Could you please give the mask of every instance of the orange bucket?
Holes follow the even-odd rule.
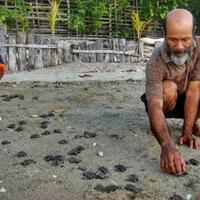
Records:
[[[2,78],[5,72],[6,66],[5,64],[0,63],[0,80]]]

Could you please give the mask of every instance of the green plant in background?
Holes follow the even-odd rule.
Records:
[[[102,19],[101,21],[102,16],[108,12],[107,5],[106,7],[107,4],[105,0],[98,0],[100,1],[94,0],[86,0],[88,1],[75,0],[75,4],[77,9],[75,10],[70,11],[69,22],[69,27],[72,31],[76,31],[76,34],[90,34],[95,32],[96,33],[102,26]],[[89,25],[88,20],[92,21],[91,22]]]
[[[128,15],[127,10],[128,6],[130,6],[132,1],[128,0],[111,0],[113,1],[109,1],[109,3],[111,10],[110,10],[112,15],[113,27],[112,35],[115,37],[123,37],[127,38],[131,36],[132,34],[132,30],[129,25],[129,22],[128,22],[130,18],[129,13]],[[123,22],[128,25],[126,26],[122,25],[123,23],[121,22]]]
[[[56,34],[55,33],[55,29],[58,18],[57,18],[58,16],[60,4],[61,4],[62,0],[49,0],[50,6],[51,6],[50,11],[48,15],[49,24],[50,26],[52,35]]]
[[[137,10],[136,12],[134,11],[133,10],[131,18],[132,20],[133,27],[136,33],[137,40],[139,40],[141,37],[143,31],[145,27],[151,23],[152,21],[152,19],[149,19],[145,21],[142,21],[140,18],[139,13]]]
[[[70,16],[68,16],[69,22],[68,21],[70,30],[75,31],[77,36],[80,34],[84,34],[85,32],[85,10],[82,5],[83,3],[82,4],[81,0],[75,0],[75,2],[74,2],[77,9],[70,12]]]
[[[13,11],[4,6],[0,6],[0,24],[7,24],[8,20],[12,18],[13,18]]]
[[[102,16],[108,13],[108,10],[105,2],[101,1],[97,1],[97,2],[93,0],[89,0],[92,2],[87,2],[88,5],[85,6],[88,7],[90,3],[91,4],[93,5],[93,9],[89,10],[88,9],[88,14],[90,13],[92,19],[92,23],[90,29],[91,27],[91,32],[94,31],[97,33],[97,32],[102,26],[102,19],[101,21]]]
[[[70,30],[75,31],[77,35],[82,35],[87,34],[87,35],[96,33],[95,34],[97,35],[99,30],[102,28],[104,22],[102,21],[103,17],[107,18],[111,16],[112,31],[113,36],[118,37],[123,37],[127,38],[132,36],[132,30],[130,26],[130,16],[127,12],[127,8],[131,5],[132,1],[133,0],[89,0],[85,1],[81,0],[74,0],[74,6],[77,8],[73,10],[70,10],[70,16],[68,16],[69,22],[69,26]],[[123,20],[125,19],[126,26],[123,25]],[[90,23],[87,22],[89,21]]]
[[[141,14],[145,19],[152,18],[153,18],[158,21],[159,21],[163,20],[167,13],[171,10],[176,8],[180,6],[186,5],[186,2],[189,0],[169,0],[171,1],[163,0],[140,0],[139,2]]]
[[[18,22],[20,31],[25,32],[28,30],[29,26],[28,16],[28,12],[32,10],[32,7],[30,3],[28,4],[21,0],[12,0],[12,2],[15,7],[15,9],[10,9],[4,6],[0,6],[0,24],[5,24],[10,28],[16,25]]]
[[[28,14],[31,10],[32,12],[32,5],[31,3],[27,3],[23,0],[12,0],[15,5],[15,11],[13,11],[13,16],[15,19],[19,24],[20,31],[25,32],[27,32],[29,28],[29,25]]]
[[[49,0],[51,7],[48,17],[49,23],[51,28],[52,34],[54,34],[56,25],[58,19],[66,19],[68,26],[72,33],[76,32],[77,35],[98,35],[101,31],[112,32],[111,36],[128,38],[132,37],[133,32],[130,23],[130,17],[131,7],[135,1],[131,0],[75,0],[71,1],[67,0],[68,4],[67,8],[69,10],[61,12],[59,10],[60,2],[63,0]],[[138,0],[137,8],[139,9],[140,16],[139,20],[142,22],[146,22],[150,19],[153,19],[153,23],[149,24],[151,28],[155,28],[155,30],[160,30],[160,23],[169,11],[175,8],[180,7],[185,8],[189,10],[193,13],[196,18],[198,25],[200,22],[200,6],[199,1],[183,0]],[[29,22],[28,17],[29,13],[32,9],[32,7],[28,0],[10,0],[13,7],[8,9],[6,6],[0,6],[0,24],[5,24],[11,28],[16,27],[16,24],[18,24],[18,30],[25,32],[29,29]],[[105,30],[102,28],[104,23],[109,23],[109,30]],[[138,23],[134,23],[137,28],[142,28],[136,25]],[[137,38],[142,36],[137,34]],[[109,21],[106,22],[107,18]],[[71,2],[71,7],[69,2]]]
[[[179,6],[186,9],[190,10],[194,16],[196,20],[197,27],[197,31],[199,31],[200,29],[199,25],[200,23],[200,5],[199,1],[192,1],[191,3],[191,0],[186,0],[186,3],[185,1],[180,4]]]
[[[82,18],[81,15],[77,14],[71,14],[69,20],[69,26],[71,30],[76,31],[76,33],[77,37],[80,33],[81,34],[85,33],[85,24],[83,16]]]

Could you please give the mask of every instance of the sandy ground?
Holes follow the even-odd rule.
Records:
[[[147,135],[148,121],[143,105],[140,101],[140,96],[144,91],[144,79],[135,78],[125,74],[122,80],[115,80],[116,77],[99,80],[95,73],[116,73],[122,72],[137,73],[140,69],[143,77],[143,68],[138,69],[134,64],[118,65],[118,72],[115,65],[98,65],[106,68],[102,71],[95,70],[97,65],[76,64],[78,70],[73,70],[73,66],[65,67],[65,74],[76,73],[75,78],[80,77],[80,81],[70,76],[70,80],[59,82],[49,71],[49,82],[34,82],[30,77],[36,72],[28,72],[29,81],[20,82],[20,73],[6,75],[0,85],[0,157],[1,161],[0,168],[0,200],[83,200],[107,199],[114,200],[125,200],[134,199],[138,200],[195,199],[200,195],[200,167],[199,163],[200,159],[199,151],[192,150],[184,146],[180,146],[180,151],[188,162],[186,175],[179,177],[163,173],[159,168],[160,148],[153,136]],[[181,132],[182,120],[168,120],[175,142]],[[49,70],[39,70],[38,74],[45,73]],[[93,76],[80,76],[91,72]],[[13,82],[13,75],[19,78]],[[51,68],[54,72],[59,69]]]

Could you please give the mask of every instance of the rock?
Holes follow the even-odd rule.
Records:
[[[97,156],[102,157],[103,157],[104,154],[103,151],[97,151],[96,155],[97,153]]]
[[[97,145],[94,141],[93,146],[94,147]]]
[[[0,190],[0,193],[5,193],[6,191],[6,189],[2,187]]]
[[[191,194],[187,194],[186,196],[186,200],[191,200],[192,196]]]
[[[164,40],[164,38],[155,38],[157,39],[146,37],[144,37],[139,40],[145,43],[143,44],[154,45],[155,45],[156,42],[161,42],[161,44]]]
[[[40,117],[36,114],[31,115],[32,118],[36,118]]]

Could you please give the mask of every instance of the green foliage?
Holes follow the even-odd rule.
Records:
[[[137,11],[135,12],[134,10],[132,13],[131,19],[132,17],[132,21],[133,27],[134,28],[136,32],[137,39],[138,41],[141,37],[143,31],[146,26],[152,22],[152,19],[149,19],[145,21],[143,21],[140,19],[139,12]]]
[[[48,16],[49,23],[51,30],[52,35],[54,35],[55,31],[55,29],[58,18],[57,18],[59,10],[60,5],[62,1],[63,0],[49,0],[50,6],[51,6]]]
[[[94,0],[89,0],[85,1],[77,0],[75,2],[77,9],[71,12],[69,18],[69,25],[70,29],[77,32],[77,34],[92,33],[90,32],[96,31],[101,28],[102,24],[101,17],[108,12],[105,0],[98,0],[100,1]],[[91,24],[87,24],[87,22],[89,19],[92,23]],[[85,28],[87,25],[87,31],[86,28]]]
[[[109,12],[112,12],[112,19],[116,16],[115,25],[115,32],[112,33],[117,37],[119,36],[121,37],[125,37],[123,36],[129,37],[132,33],[132,32],[131,28],[122,28],[121,23],[124,18],[129,19],[130,17],[131,16],[127,16],[126,9],[130,4],[131,0],[111,0],[113,1],[107,0],[89,0],[85,1],[81,0],[75,0],[74,2],[77,9],[75,10],[70,11],[69,22],[69,27],[72,31],[76,31],[77,35],[80,34],[92,34],[96,33],[97,35],[98,30],[102,27],[103,23],[102,18],[104,16],[108,18],[109,14]],[[89,25],[88,21],[92,22]],[[110,8],[111,10],[108,9]]]
[[[169,0],[171,1],[165,0],[140,0],[141,13],[142,15],[145,19],[149,18],[153,18],[159,21],[163,19],[169,11],[178,7],[178,5],[183,4],[184,4],[186,0]]]
[[[30,10],[32,10],[32,8],[31,4],[27,4],[22,0],[12,0],[12,2],[15,7],[15,9],[8,9],[8,8],[4,6],[0,6],[0,24],[5,24],[9,27],[12,27],[17,22],[19,25],[20,31],[22,31],[24,32],[28,30],[29,26],[29,22],[27,17]]]
[[[13,14],[14,14],[15,20],[19,23],[20,31],[25,32],[29,29],[28,13],[32,10],[32,5],[29,3],[25,3],[24,0],[11,0],[14,2],[16,10],[15,10]]]
[[[111,17],[115,17],[115,31],[113,33],[114,37],[124,37],[126,38],[131,36],[132,34],[132,29],[129,27],[123,27],[121,26],[121,22],[125,20],[125,24],[129,18],[130,20],[130,16],[127,15],[126,9],[130,4],[131,6],[131,1],[129,0],[114,0],[109,2],[113,16]]]
[[[194,16],[196,20],[197,24],[197,29],[199,29],[199,26],[198,26],[200,23],[200,4],[198,0],[193,1],[189,0],[187,0],[183,1],[183,2],[179,4],[179,8],[180,7],[190,10],[191,12]]]
[[[9,19],[13,18],[13,13],[11,9],[10,11],[7,7],[3,6],[0,6],[0,24],[6,24],[7,23]]]
[[[80,10],[78,13],[74,13],[70,15],[69,20],[69,28],[74,31],[76,31],[77,36],[79,34],[83,34],[85,31],[85,24],[84,19],[81,13],[80,14]]]
[[[68,22],[70,30],[77,33],[77,35],[92,34],[98,34],[99,30],[102,29],[104,16],[107,20],[110,16],[110,11],[112,20],[111,22],[112,26],[111,28],[113,36],[119,37],[123,37],[128,38],[132,36],[132,28],[130,25],[130,13],[126,11],[129,5],[133,5],[133,0],[72,0],[72,6],[69,12],[65,12],[61,13],[58,6],[62,0],[49,0],[51,5],[51,9],[48,17],[52,33],[52,35],[55,31],[55,27],[58,19],[58,11],[60,17],[68,19]],[[185,8],[191,11],[194,15],[199,25],[200,21],[200,4],[198,0],[138,0],[140,15],[140,21],[146,22],[150,18],[154,20],[154,24],[152,22],[151,27],[154,25],[156,26],[161,22],[169,11],[175,8]],[[4,24],[8,25],[8,28],[15,26],[17,22],[21,31],[27,31],[29,27],[28,15],[32,8],[32,7],[28,0],[11,0],[12,4],[15,8],[9,9],[4,6],[0,6],[0,24]],[[137,37],[141,37],[139,33],[137,33]],[[56,1],[56,5],[52,4]],[[123,25],[127,23],[127,26]]]
[[[120,26],[119,25],[118,30],[119,30],[117,34],[116,33],[116,37],[127,38],[131,38],[133,33],[133,31],[132,27],[128,26],[126,27],[122,26],[124,27]]]

